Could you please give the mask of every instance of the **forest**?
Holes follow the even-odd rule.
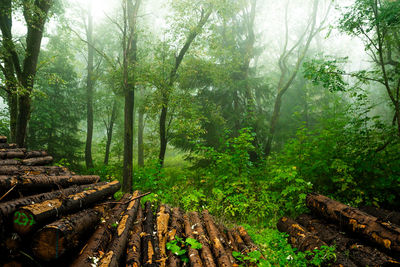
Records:
[[[47,151],[56,166],[62,166],[88,179],[97,175],[102,182],[120,181],[121,189],[113,195],[118,201],[126,192],[151,192],[140,200],[177,207],[186,212],[209,212],[215,220],[229,227],[244,226],[260,253],[233,253],[240,266],[337,266],[341,244],[329,244],[313,251],[299,249],[281,229],[286,217],[295,218],[323,202],[322,196],[361,210],[366,207],[400,212],[400,0],[394,0],[160,0],[0,0],[0,135],[7,137],[8,143],[34,151]],[[400,226],[395,226],[395,232],[390,255],[400,260]],[[187,239],[180,246],[197,247]],[[305,224],[312,219],[303,216]]]

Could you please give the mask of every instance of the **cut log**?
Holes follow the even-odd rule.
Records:
[[[30,158],[22,160],[22,164],[28,166],[32,166],[45,165],[49,164],[53,162],[53,157],[49,156],[44,157]]]
[[[319,194],[309,194],[306,199],[307,205],[313,212],[320,215],[329,220],[332,220],[364,238],[385,249],[400,253],[400,227],[393,224],[383,222],[379,222],[379,219],[373,216],[359,210],[338,202]]]
[[[397,224],[395,225],[400,226],[400,212],[392,211],[387,210],[375,207],[367,206],[365,207],[360,208],[360,210],[369,214],[373,216],[378,218],[380,220],[385,222]]]
[[[178,208],[174,208],[172,209],[171,218],[171,223],[169,228],[168,241],[169,242],[175,239],[176,236],[182,238],[183,236],[184,231],[183,222],[183,216],[181,210]],[[168,258],[167,265],[170,267],[176,267],[181,266],[181,261],[179,257],[170,251],[167,252]]]
[[[25,153],[25,159],[41,157],[47,157],[48,155],[47,151],[29,151]]]
[[[45,261],[55,260],[62,256],[67,251],[77,247],[84,236],[91,232],[100,220],[102,213],[95,209],[88,209],[63,218],[44,227],[35,234],[32,244],[32,250],[35,256]]]
[[[228,243],[230,246],[233,252],[234,251],[240,252],[239,251],[239,249],[232,232],[234,230],[232,229],[230,230],[228,230],[227,235],[228,239]]]
[[[110,213],[98,227],[90,238],[78,257],[72,264],[71,267],[92,266],[94,259],[100,259],[101,257],[100,253],[104,253],[106,251],[109,244],[117,228],[112,225],[116,225],[122,216],[128,205],[131,195],[126,193],[121,199],[119,204],[118,204],[112,209]]]
[[[58,198],[47,200],[43,202],[22,207],[17,210],[14,215],[14,220],[13,227],[16,232],[23,235],[31,232],[31,231],[47,221],[58,217],[65,214],[75,212],[81,209],[89,206],[110,196],[120,189],[120,184],[117,180],[109,183],[101,185],[93,185],[86,190],[76,194],[70,195],[62,199]]]
[[[357,264],[359,266],[389,266],[397,261],[376,249],[365,244],[359,240],[350,237],[342,231],[338,226],[329,223],[314,216],[306,214],[301,214],[296,220],[319,238],[323,241],[330,245],[335,245],[338,257],[345,258],[342,254],[347,254],[353,263],[353,265]],[[350,266],[349,262],[344,266]]]
[[[111,243],[108,248],[107,252],[104,256],[100,261],[99,266],[102,267],[108,267],[119,266],[122,256],[125,255],[128,239],[129,234],[132,227],[136,219],[140,202],[140,199],[133,199],[139,196],[139,191],[135,191],[129,203],[127,208],[121,218],[119,222],[114,236]]]
[[[215,262],[214,261],[212,253],[210,246],[210,241],[204,229],[202,222],[198,213],[196,212],[191,212],[189,215],[194,228],[193,234],[195,239],[199,241],[202,245],[202,248],[200,252],[201,257],[203,262],[205,266],[210,267],[215,267],[217,266]]]
[[[232,265],[219,237],[220,235],[218,230],[211,216],[208,211],[206,211],[206,210],[202,212],[203,217],[205,226],[207,230],[209,238],[210,238],[214,253],[215,256],[218,262],[218,265],[222,267],[228,266],[232,266]]]
[[[142,205],[139,205],[137,218],[132,230],[130,234],[127,251],[126,262],[126,267],[137,267],[141,266],[140,258],[141,244],[141,239],[140,234],[142,233],[143,229],[142,225],[143,219],[143,212],[141,206]]]
[[[7,165],[11,166],[22,165],[21,160],[15,159],[2,159],[4,160],[0,160],[0,166],[7,166]]]
[[[0,143],[0,149],[12,149],[17,148],[17,145],[13,143],[12,144],[4,143]]]
[[[7,137],[5,136],[0,136],[0,143],[7,143]]]
[[[25,157],[25,153],[24,150],[20,149],[16,149],[14,150],[0,151],[0,159],[10,159],[19,158],[21,159]]]
[[[31,192],[37,190],[41,191],[46,190],[56,189],[62,187],[68,187],[74,185],[79,185],[96,183],[100,180],[100,176],[60,176],[38,175],[33,176],[29,175],[25,175],[23,176],[0,176],[0,192],[5,192],[15,186],[18,191],[29,191]]]
[[[198,250],[193,248],[189,245],[188,250],[188,254],[190,262],[190,266],[193,267],[202,267],[204,266],[199,254],[199,252]],[[191,238],[193,239],[194,237],[192,229],[192,225],[189,219],[189,216],[185,214],[183,217],[184,221],[185,234],[186,238]]]
[[[157,230],[158,244],[160,258],[159,261],[159,266],[164,267],[166,266],[167,256],[166,245],[168,237],[168,226],[170,215],[170,210],[167,206],[163,205],[161,205],[157,214],[156,229]]]
[[[0,175],[6,175],[10,176],[19,175],[37,175],[41,174],[50,175],[70,175],[70,173],[67,168],[56,166],[1,166],[0,171]]]
[[[145,204],[145,218],[143,224],[143,228],[144,232],[140,235],[142,236],[141,243],[142,265],[148,267],[156,267],[157,265],[155,252],[154,247],[155,247],[154,243],[154,239],[152,237],[154,230],[154,216],[152,210],[152,206],[151,202],[147,201]]]

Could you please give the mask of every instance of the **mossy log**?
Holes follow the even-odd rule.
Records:
[[[72,175],[60,176],[38,175],[25,175],[21,176],[0,176],[0,192],[4,192],[10,189],[15,186],[18,191],[29,191],[31,192],[37,190],[41,191],[46,190],[56,189],[62,187],[66,187],[74,185],[79,185],[96,183],[100,180],[100,176],[82,176]]]
[[[189,245],[188,249],[188,253],[191,267],[201,267],[205,266],[202,261],[200,257],[199,252],[198,250],[193,248]],[[184,221],[184,225],[185,233],[186,238],[194,238],[192,227],[189,217],[186,213],[183,217]]]
[[[360,266],[389,266],[395,264],[400,265],[396,260],[375,248],[369,246],[357,239],[351,237],[345,233],[336,225],[332,224],[308,214],[301,214],[296,220],[308,230],[314,234],[323,241],[330,245],[335,245],[337,253],[337,257],[344,258],[343,254],[347,254],[351,261]],[[351,266],[349,262],[344,266]]]
[[[203,262],[205,266],[210,267],[215,267],[217,266],[214,260],[210,246],[210,241],[203,226],[203,224],[198,213],[196,212],[192,212],[189,214],[191,222],[193,225],[193,235],[195,239],[199,241],[202,245],[202,248],[200,252],[201,257]]]
[[[232,264],[229,259],[221,241],[219,238],[220,234],[211,216],[208,211],[206,211],[206,210],[202,212],[204,223],[208,233],[211,242],[215,257],[216,257],[219,266],[224,267],[228,266],[232,266]]]
[[[18,165],[10,166],[6,165],[8,166],[1,166],[0,171],[0,175],[6,175],[10,176],[19,175],[38,175],[42,174],[47,175],[70,175],[71,173],[69,170],[63,167],[55,166],[26,166]]]
[[[32,251],[36,257],[45,261],[49,261],[56,260],[69,250],[77,247],[81,241],[82,237],[93,231],[100,219],[102,214],[98,209],[88,209],[63,218],[57,221],[45,226],[37,232],[34,236],[32,244]]]
[[[120,188],[120,184],[117,180],[112,182],[100,185],[94,185],[90,186],[85,190],[75,194],[69,195],[64,198],[58,198],[47,200],[43,202],[25,206],[18,209],[14,215],[13,227],[16,232],[23,235],[29,233],[34,229],[41,225],[45,222],[65,214],[75,212],[98,202],[114,194]]]
[[[135,191],[127,207],[118,223],[116,231],[106,253],[104,255],[100,261],[99,266],[102,267],[107,267],[120,266],[121,256],[125,255],[130,231],[136,219],[140,203],[140,199],[136,199],[139,195],[139,191]]]
[[[129,238],[127,249],[126,262],[126,267],[137,267],[141,266],[140,258],[141,244],[141,239],[140,234],[141,234],[143,230],[142,223],[144,218],[143,217],[143,211],[141,207],[141,205],[139,205],[138,210],[138,214],[135,222],[131,232]]]
[[[384,222],[380,222],[378,218],[361,211],[360,210],[346,205],[319,194],[309,194],[306,199],[307,206],[315,213],[320,215],[329,220],[331,220],[343,226],[350,231],[351,231],[368,240],[382,248],[393,251],[400,254],[400,227],[396,225]]]
[[[176,236],[182,238],[184,232],[182,211],[178,208],[173,208],[171,214],[169,230],[168,237],[168,243],[176,238]],[[167,252],[168,257],[167,266],[172,267],[176,267],[181,266],[181,261],[179,257],[170,251]]]
[[[168,238],[168,227],[170,216],[170,208],[165,205],[161,205],[157,214],[156,226],[157,236],[158,245],[160,258],[159,261],[159,265],[160,267],[164,267],[166,266],[167,256],[166,245]]]
[[[141,242],[141,249],[142,265],[146,267],[157,267],[157,259],[155,249],[155,244],[153,236],[154,230],[154,215],[152,211],[152,204],[148,200],[145,204],[145,218],[143,222],[143,230]]]
[[[119,202],[110,212],[98,226],[95,231],[86,244],[83,249],[80,253],[78,257],[71,265],[71,267],[75,267],[86,266],[90,267],[93,263],[93,259],[100,259],[102,253],[104,254],[108,247],[115,232],[117,224],[129,203],[131,196],[130,194],[125,194],[120,200]]]

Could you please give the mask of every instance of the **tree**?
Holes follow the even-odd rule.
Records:
[[[280,71],[280,77],[277,86],[277,93],[275,99],[273,114],[270,119],[269,132],[264,151],[265,155],[269,156],[271,152],[273,139],[274,138],[279,119],[283,96],[291,86],[296,77],[310,46],[312,41],[316,34],[320,32],[324,25],[330,10],[331,4],[330,4],[323,20],[317,26],[317,21],[319,2],[318,0],[314,0],[311,14],[305,29],[296,42],[289,48],[289,36],[288,13],[289,1],[287,1],[285,12],[285,35],[283,52],[280,56],[278,63]],[[289,59],[296,55],[294,67],[291,70],[289,63]]]
[[[5,78],[5,88],[8,94],[8,103],[10,107],[10,125],[11,139],[16,141],[19,146],[23,147],[25,144],[25,140],[27,132],[27,127],[30,116],[31,108],[31,94],[34,85],[37,66],[45,24],[48,17],[49,11],[53,4],[53,0],[48,0],[22,1],[22,12],[27,28],[26,42],[22,53],[18,53],[16,44],[12,33],[12,25],[13,13],[16,9],[17,4],[10,0],[5,0],[0,2],[0,28],[2,35],[2,48],[1,59],[4,65],[0,65]],[[19,58],[23,58],[22,65]]]

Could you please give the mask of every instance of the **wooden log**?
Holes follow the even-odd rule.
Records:
[[[0,149],[12,149],[17,148],[17,145],[14,143],[9,144],[7,143],[0,143]]]
[[[30,151],[26,152],[24,156],[26,158],[24,159],[34,158],[43,157],[47,157],[48,155],[47,151]]]
[[[125,194],[121,199],[117,205],[113,208],[103,221],[97,228],[84,247],[84,248],[80,253],[78,257],[71,265],[71,267],[75,267],[86,266],[90,267],[94,262],[99,260],[106,250],[116,230],[116,227],[114,227],[119,221],[127,207],[131,196],[130,194]]]
[[[117,180],[103,185],[93,185],[89,189],[76,194],[70,195],[64,198],[57,198],[19,208],[15,213],[13,227],[16,232],[22,235],[30,233],[31,231],[47,221],[58,217],[65,214],[74,212],[100,201],[110,196],[120,189],[120,184]]]
[[[198,250],[193,248],[189,245],[188,250],[188,254],[190,262],[190,266],[193,267],[202,267],[204,266],[199,254],[199,252]],[[191,238],[193,239],[194,237],[192,229],[192,225],[190,221],[189,217],[186,213],[184,216],[183,214],[184,224],[185,234],[186,238]]]
[[[233,229],[231,232],[232,235],[238,248],[241,253],[245,254],[249,252],[249,250],[239,233],[237,229]]]
[[[157,265],[155,252],[154,247],[155,247],[154,243],[154,239],[152,237],[154,230],[154,216],[152,210],[152,206],[151,202],[147,201],[145,204],[145,218],[143,222],[143,230],[141,242],[141,249],[142,265],[146,267],[156,267]]]
[[[379,220],[384,222],[393,223],[397,225],[398,226],[400,226],[400,212],[396,211],[391,211],[380,208],[368,206],[363,206],[365,207],[361,207],[360,210],[369,214],[373,216],[378,218]]]
[[[232,254],[233,251],[230,245],[229,246],[229,241],[227,233],[228,231],[226,227],[221,224],[217,224],[217,227],[220,233],[221,234],[220,239],[225,249],[227,255],[231,263],[232,264],[236,264],[236,261]]]
[[[395,263],[400,264],[399,262],[387,255],[372,247],[368,246],[359,240],[349,236],[345,233],[337,226],[308,214],[302,214],[295,220],[304,226],[307,230],[314,234],[323,241],[330,245],[335,245],[336,249],[336,255],[343,263],[346,258],[345,255],[346,253],[350,259],[344,266],[351,266],[351,264],[361,266],[389,266]]]
[[[53,157],[51,156],[48,156],[44,157],[30,158],[22,160],[22,164],[28,166],[32,166],[45,165],[49,164],[53,162]]]
[[[7,137],[5,136],[0,136],[0,143],[7,143]]]
[[[241,226],[240,225],[237,229],[238,232],[240,236],[244,242],[247,248],[248,247],[251,251],[258,250],[257,246],[255,245],[247,231]]]
[[[91,232],[100,220],[102,213],[96,209],[88,209],[63,218],[57,221],[45,226],[37,232],[34,236],[32,244],[32,250],[35,256],[40,259],[46,261],[56,260],[63,255],[69,250],[78,247],[81,239],[86,235]]]
[[[128,243],[126,261],[126,267],[137,267],[141,266],[140,258],[141,244],[141,239],[140,234],[142,233],[143,229],[142,225],[143,219],[143,211],[141,207],[141,205],[139,205],[137,218],[130,235]]]
[[[229,229],[231,230],[228,230],[227,234],[228,240],[228,244],[231,246],[232,250],[232,251],[236,251],[239,252],[239,249],[235,239],[233,235],[233,233],[234,229]]]
[[[168,240],[168,242],[175,240],[176,236],[182,238],[183,236],[184,231],[183,222],[183,216],[181,210],[178,208],[173,208],[172,210],[171,217],[171,221],[169,229]],[[170,251],[167,252],[168,257],[167,266],[172,267],[176,267],[181,266],[181,261],[179,257]]]
[[[120,265],[121,257],[126,254],[126,249],[128,241],[128,237],[131,229],[136,219],[140,203],[140,199],[136,199],[139,195],[139,191],[135,191],[127,207],[118,224],[116,232],[109,246],[107,251],[103,257],[100,261],[99,266],[102,267],[111,267]]]
[[[16,150],[12,150],[0,151],[0,159],[10,159],[19,158],[21,159],[25,157],[25,151],[20,149],[14,149]]]
[[[385,249],[400,253],[400,227],[396,226],[396,225],[383,222],[379,222],[379,219],[361,211],[321,195],[317,194],[309,194],[306,199],[307,205],[313,212],[320,215],[329,220],[332,220],[364,238]]]
[[[25,191],[46,190],[56,189],[62,187],[68,187],[74,185],[79,185],[96,183],[101,180],[99,176],[82,176],[72,175],[60,176],[38,175],[26,175],[22,176],[0,176],[0,192],[5,192],[15,186],[18,191]]]
[[[0,160],[0,166],[13,166],[22,165],[21,160],[15,159],[2,159],[4,160]]]
[[[232,265],[229,259],[220,239],[219,238],[220,235],[218,230],[211,216],[208,211],[207,212],[206,210],[202,212],[203,217],[205,226],[207,230],[209,238],[210,238],[215,257],[216,257],[219,266],[223,267],[228,266],[232,266]]]
[[[199,241],[202,245],[202,248],[200,252],[201,257],[203,262],[205,266],[210,267],[215,267],[217,266],[214,260],[210,246],[210,241],[203,226],[203,224],[198,213],[196,212],[191,212],[189,215],[194,229],[193,234],[195,239]]]
[[[166,244],[168,239],[168,227],[170,216],[170,208],[164,205],[161,205],[157,214],[156,227],[158,240],[158,245],[160,258],[158,262],[159,262],[159,266],[164,267],[166,266],[167,256]]]
[[[0,175],[7,175],[11,176],[16,175],[37,175],[41,174],[50,175],[70,175],[70,173],[67,168],[56,166],[1,166],[0,171]]]

